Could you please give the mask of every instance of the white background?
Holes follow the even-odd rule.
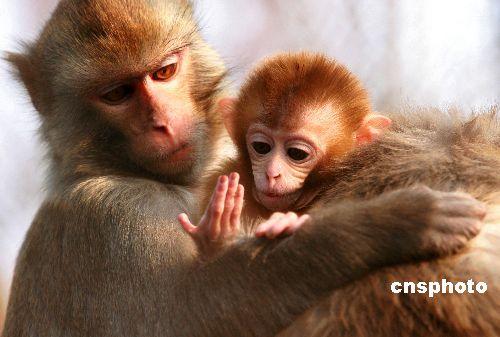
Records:
[[[500,94],[500,2],[495,0],[351,0],[197,0],[199,17],[206,38],[223,56],[232,72],[232,84],[236,89],[250,66],[260,58],[276,51],[305,49],[324,52],[339,59],[350,67],[367,86],[377,109],[382,110],[410,102],[425,105],[458,105],[467,110],[499,102]],[[43,197],[43,149],[37,137],[37,116],[20,86],[12,80],[5,62],[0,62],[0,284],[0,292],[7,292],[13,270],[15,257],[30,222]],[[0,0],[0,50],[18,50],[18,40],[29,40],[34,38],[55,5],[56,0]]]

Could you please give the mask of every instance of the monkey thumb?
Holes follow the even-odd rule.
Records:
[[[195,232],[197,227],[193,225],[190,221],[188,216],[184,213],[180,214],[179,213],[178,220],[184,229],[187,233],[192,234]]]

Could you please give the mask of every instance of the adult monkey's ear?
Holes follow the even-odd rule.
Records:
[[[4,55],[4,59],[9,63],[10,63],[14,71],[13,72],[17,77],[24,85],[28,93],[35,108],[42,114],[40,98],[40,94],[36,84],[40,81],[35,70],[37,68],[33,63],[31,59],[29,54],[8,52]]]
[[[392,120],[382,115],[372,113],[365,117],[361,125],[355,133],[355,138],[357,145],[363,145],[368,144],[372,142],[380,136],[392,124]]]
[[[235,98],[222,98],[218,103],[218,107],[222,115],[225,127],[229,135],[235,143],[237,138],[236,131],[237,133],[236,122],[236,114],[235,110],[236,100]]]

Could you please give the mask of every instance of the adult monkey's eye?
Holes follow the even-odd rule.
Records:
[[[113,105],[117,105],[123,102],[129,98],[133,93],[134,89],[132,85],[122,85],[112,89],[101,96],[101,99],[108,104]]]
[[[179,63],[175,62],[167,65],[156,71],[152,76],[154,80],[161,81],[167,81],[173,77],[176,73],[177,72],[178,64]]]
[[[253,149],[259,154],[263,155],[269,153],[271,150],[271,145],[268,145],[270,144],[264,142],[260,142],[256,141],[251,143]]]
[[[309,157],[309,153],[301,149],[292,147],[287,150],[287,154],[292,160],[297,161],[302,161],[308,158]]]

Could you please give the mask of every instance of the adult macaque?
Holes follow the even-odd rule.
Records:
[[[199,265],[193,240],[183,232],[176,220],[177,214],[194,209],[191,189],[202,169],[213,160],[214,144],[220,137],[223,128],[214,108],[223,82],[224,68],[218,57],[201,39],[188,1],[146,0],[62,0],[38,39],[21,54],[9,54],[8,59],[16,68],[42,120],[41,131],[48,146],[52,166],[47,198],[33,222],[18,258],[7,311],[3,337],[22,336],[270,336],[291,324],[296,317],[337,287],[383,264],[366,253],[366,249],[377,249],[383,239],[369,235],[370,215],[360,223],[352,223],[352,215],[382,209],[391,217],[385,197],[356,202],[339,202],[330,208],[332,212],[343,211],[340,218],[319,220],[280,243],[248,238],[212,261]],[[471,220],[464,228],[453,223],[435,235],[438,242],[449,234],[461,244],[477,230],[479,220]],[[437,200],[416,199],[416,210],[433,216]],[[413,241],[390,241],[394,256],[408,245],[420,245],[418,234]],[[361,245],[349,235],[352,225],[366,231],[366,243]],[[337,254],[335,248],[341,245],[352,247],[349,255]],[[335,266],[344,261],[343,275]],[[480,170],[474,177],[487,175]],[[415,230],[428,230],[415,224]]]

